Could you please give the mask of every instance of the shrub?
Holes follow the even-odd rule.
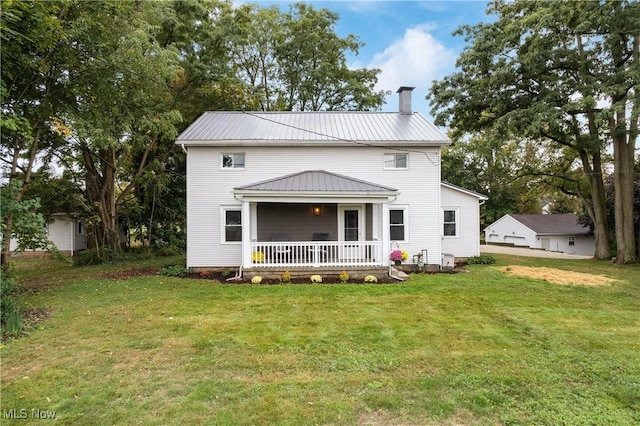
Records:
[[[291,279],[291,273],[287,270],[285,270],[281,277],[281,281],[284,283],[290,283]]]
[[[163,246],[155,249],[154,254],[161,257],[167,257],[182,254],[184,253],[184,250],[174,245],[166,245],[168,246]]]
[[[21,310],[19,306],[18,293],[19,289],[17,283],[11,278],[7,277],[0,267],[0,322],[3,334],[14,335],[19,333],[22,328]]]
[[[314,283],[322,283],[322,277],[319,275],[312,275],[310,278],[311,282]]]
[[[365,275],[364,282],[367,283],[377,283],[378,281],[377,277],[372,275],[367,275],[366,277]]]
[[[107,248],[94,248],[80,251],[74,258],[73,262],[74,266],[78,266],[97,265],[113,260],[114,256],[111,250]]]
[[[260,276],[255,276],[251,279],[251,283],[256,284],[260,284],[262,281],[262,277]]]
[[[467,264],[494,264],[496,263],[496,259],[491,255],[487,254],[481,254],[483,255],[475,256],[471,257],[467,259]]]
[[[171,266],[168,266],[161,269],[160,269],[158,273],[163,276],[180,277],[188,275],[190,272],[189,268],[184,267],[182,266],[175,265]]]
[[[339,278],[341,283],[347,283],[349,279],[349,274],[344,270],[340,273]]]

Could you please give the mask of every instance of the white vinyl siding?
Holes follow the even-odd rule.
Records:
[[[520,246],[536,248],[538,243],[540,249],[542,243],[536,240],[536,233],[507,214],[497,221],[488,226],[485,230],[485,239],[487,242],[494,243],[496,242],[514,244],[516,246]]]
[[[47,238],[53,242],[57,249],[66,252],[73,252],[87,248],[86,232],[80,222],[73,220],[68,216],[57,214],[52,217],[53,221],[46,226],[45,230],[47,234]],[[17,241],[13,238],[10,242],[10,249],[14,251],[17,247]],[[43,251],[44,249],[39,248],[34,251]]]
[[[443,211],[455,209],[457,211],[456,216],[457,221],[456,225],[457,237],[443,237],[442,246],[443,253],[450,253],[457,257],[465,257],[478,256],[480,253],[480,214],[479,198],[466,192],[443,185],[441,196]],[[444,234],[444,222],[441,226]],[[444,220],[444,213],[442,213],[443,218]]]
[[[187,267],[239,266],[242,261],[241,244],[226,244],[221,247],[221,206],[236,206],[241,209],[240,202],[234,197],[233,188],[308,170],[323,170],[398,189],[399,195],[389,205],[389,209],[408,207],[406,223],[411,226],[409,242],[399,245],[411,254],[427,248],[430,263],[440,264],[441,244],[440,172],[438,159],[440,153],[436,147],[427,150],[432,161],[424,156],[413,158],[410,170],[390,170],[380,173],[381,156],[385,152],[379,148],[354,145],[349,147],[335,147],[327,148],[318,146],[276,147],[244,147],[245,157],[252,162],[242,173],[230,173],[210,166],[220,160],[221,153],[234,152],[214,147],[188,147],[187,183],[188,205],[187,215],[188,231]],[[243,218],[243,225],[250,222],[247,218]]]

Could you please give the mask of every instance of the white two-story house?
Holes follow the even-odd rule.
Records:
[[[478,205],[486,197],[449,185],[444,188],[452,194],[450,200],[466,199],[462,204],[442,206],[441,147],[450,143],[449,139],[422,115],[411,111],[411,88],[403,87],[398,90],[400,98],[400,112],[205,112],[175,140],[187,155],[187,266],[196,270],[240,266],[246,271],[268,268],[322,268],[389,267],[389,253],[396,248],[408,251],[410,263],[414,255],[422,254],[424,263],[441,265],[443,246],[449,241],[465,253],[451,253],[457,256],[477,255],[479,251]]]

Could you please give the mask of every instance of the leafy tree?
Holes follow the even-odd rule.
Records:
[[[15,238],[17,242],[16,250],[21,251],[28,249],[53,249],[52,244],[47,237],[45,217],[37,211],[40,206],[39,199],[29,199],[23,198],[18,200],[17,193],[21,191],[23,185],[20,180],[15,179],[7,186],[3,187],[0,193],[2,224],[1,233],[3,245],[9,246],[11,238]],[[13,217],[11,230],[6,227],[6,217]]]
[[[1,115],[0,126],[1,141],[0,148],[3,176],[8,182],[9,191],[3,197],[3,235],[18,235],[14,227],[20,219],[13,216],[17,210],[6,206],[24,206],[23,199],[33,174],[51,156],[41,155],[55,149],[61,145],[67,132],[58,115],[62,105],[69,101],[69,94],[60,78],[64,69],[64,52],[57,47],[68,44],[67,36],[61,24],[77,2],[25,2],[4,0],[2,4],[0,53],[2,58],[0,90]],[[4,238],[2,249],[2,266],[7,267],[10,254],[9,246],[10,238]]]
[[[74,19],[68,21],[67,32],[75,42],[71,44],[67,84],[76,101],[66,107],[66,123],[74,130],[65,156],[75,167],[80,169],[88,205],[92,210],[88,220],[95,245],[108,247],[113,252],[118,252],[122,247],[119,209],[129,200],[137,179],[141,178],[149,167],[156,152],[164,149],[177,134],[176,125],[181,122],[181,114],[172,108],[173,100],[168,88],[177,73],[176,52],[161,47],[154,38],[154,28],[150,20],[165,6],[161,3],[105,2],[89,2],[77,10]]]
[[[514,141],[505,143],[500,135],[493,135],[490,131],[475,134],[465,140],[458,141],[443,150],[442,161],[442,178],[449,182],[488,195],[489,199],[483,205],[481,212],[481,227],[486,226],[508,213],[540,213],[545,204],[556,211],[565,210],[573,213],[582,211],[580,206],[576,206],[569,197],[577,195],[558,189],[560,184],[567,186],[566,180],[556,181],[547,171],[550,162],[555,168],[559,161],[559,153],[547,144],[541,144],[531,141],[519,144]]]
[[[5,177],[21,182],[13,203],[39,195],[44,201],[41,212],[77,209],[89,227],[91,244],[108,252],[120,251],[122,228],[136,229],[141,238],[157,245],[180,244],[185,227],[184,178],[184,155],[174,143],[175,136],[205,110],[306,109],[356,109],[379,108],[383,95],[372,90],[378,71],[347,69],[344,53],[357,50],[361,44],[353,35],[341,40],[333,30],[338,15],[301,4],[294,6],[289,14],[244,5],[234,10],[230,1],[205,0],[160,2],[144,1],[116,1],[84,2],[77,0],[42,2],[18,2],[2,0],[2,159]],[[252,59],[248,52],[265,39],[275,68],[261,87],[257,79],[251,80],[246,67]],[[47,174],[51,161],[65,168],[62,178],[53,178]],[[51,195],[53,191],[70,195],[68,204]],[[8,215],[3,226],[10,235],[14,218]],[[261,27],[273,29],[262,34],[254,29]]]
[[[548,141],[571,152],[580,160],[583,176],[589,181],[588,210],[594,223],[596,240],[596,258],[604,259],[610,256],[607,239],[606,198],[603,179],[605,149],[613,143],[616,190],[616,218],[617,262],[622,263],[635,261],[635,242],[627,237],[633,234],[633,201],[631,173],[638,130],[638,84],[640,80],[639,50],[640,24],[640,3],[628,1],[585,2],[569,1],[548,2],[495,0],[487,9],[499,18],[493,23],[461,27],[457,32],[470,42],[456,62],[461,70],[432,85],[430,96],[437,124],[451,126],[457,139],[468,133],[491,129],[507,143],[517,138],[524,140]]]
[[[379,70],[375,69],[350,69],[346,62],[346,52],[357,53],[362,44],[354,34],[341,39],[336,33],[334,28],[339,16],[326,9],[317,10],[305,3],[295,3],[287,14],[282,12],[276,7],[259,8],[254,5],[244,5],[235,10],[235,24],[233,34],[228,43],[232,63],[239,77],[250,87],[262,110],[361,110],[378,109],[384,101],[385,91],[376,92],[374,88]]]

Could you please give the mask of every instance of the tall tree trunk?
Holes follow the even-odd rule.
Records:
[[[608,230],[606,218],[606,195],[604,183],[602,176],[602,165],[599,151],[595,151],[591,157],[593,168],[589,160],[589,156],[586,151],[582,150],[579,153],[582,163],[584,172],[588,177],[590,183],[592,207],[588,209],[589,214],[594,225],[595,249],[594,258],[598,260],[607,260],[611,258],[611,253],[609,245]]]
[[[636,247],[634,223],[634,165],[635,143],[638,132],[638,124],[639,114],[638,95],[635,91],[631,92],[635,99],[629,99],[627,91],[622,84],[621,92],[613,95],[613,103],[623,106],[622,110],[618,110],[610,120],[609,128],[613,142],[614,158],[614,172],[613,176],[615,201],[614,205],[616,244],[616,263],[621,264],[636,262]],[[625,31],[621,29],[615,38],[612,47],[612,54],[617,63],[624,64],[626,38],[621,36]],[[640,60],[640,39],[639,35],[633,35],[633,43],[631,56],[637,65]],[[631,105],[631,111],[629,129],[627,129],[627,104],[629,100]]]
[[[93,156],[87,147],[83,147],[83,160],[86,171],[87,190],[90,201],[99,220],[93,225],[93,232],[97,239],[98,248],[107,247],[116,252],[121,250],[119,226],[117,215],[116,190],[116,172],[115,163],[116,155],[114,146],[98,151],[98,158],[94,160]]]
[[[614,173],[613,177],[615,194],[614,214],[615,212],[615,228],[617,248],[616,255],[616,263],[621,264],[636,262],[636,247],[634,223],[634,153],[635,143],[627,140],[626,129],[620,129],[619,131],[624,131],[625,134],[615,136],[613,144],[614,150]],[[627,123],[623,116],[619,121],[624,125]],[[624,111],[617,114],[624,115]]]
[[[608,230],[606,218],[606,198],[604,185],[600,175],[597,176],[591,175],[591,185],[593,208],[593,213],[594,217],[592,219],[594,223],[595,245],[595,251],[594,258],[600,260],[607,260],[611,258],[611,253],[609,245]]]

